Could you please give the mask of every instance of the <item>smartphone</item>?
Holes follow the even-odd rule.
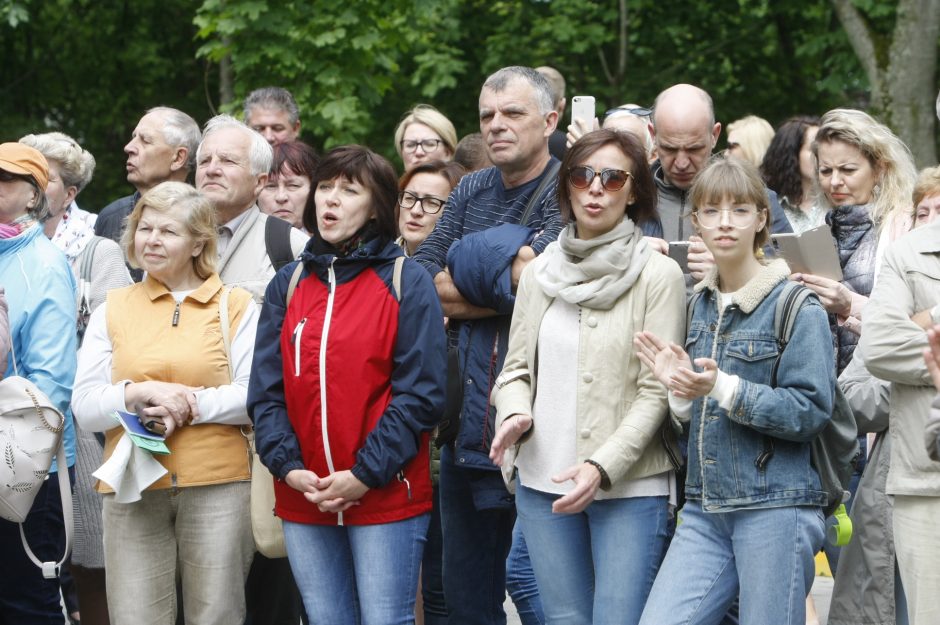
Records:
[[[584,120],[590,124],[594,119],[596,115],[595,100],[594,96],[574,96],[572,100],[572,124],[576,118]]]
[[[690,243],[689,241],[674,241],[669,243],[668,256],[678,263],[684,274],[689,274],[688,261],[688,254]]]

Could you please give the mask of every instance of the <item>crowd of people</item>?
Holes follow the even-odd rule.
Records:
[[[479,89],[479,132],[459,138],[452,121],[423,103],[404,113],[393,137],[400,169],[368,147],[346,144],[320,154],[300,139],[301,113],[290,92],[276,86],[256,90],[245,99],[243,120],[219,114],[201,126],[185,112],[160,105],[143,113],[124,149],[132,192],[94,213],[77,205],[95,170],[95,157],[61,132],[35,133],[0,145],[0,350],[5,374],[31,379],[65,416],[66,468],[74,496],[74,529],[60,502],[59,480],[46,478],[23,525],[1,519],[0,624],[156,624],[499,625],[507,592],[524,624],[811,624],[816,555],[825,548],[835,575],[829,624],[925,625],[940,622],[940,542],[933,527],[940,505],[940,222],[940,166],[917,172],[909,150],[893,132],[864,111],[845,108],[790,118],[777,129],[754,115],[727,124],[727,150],[716,150],[723,130],[708,92],[689,84],[667,86],[650,106],[616,105],[599,118],[565,120],[565,82],[556,69],[511,66],[491,74]],[[810,452],[843,398],[851,407],[860,443],[848,502],[855,535],[840,549],[826,544],[828,494]],[[775,235],[826,231],[842,277],[792,268],[779,252]],[[257,553],[251,515],[253,479],[272,487],[287,557]],[[801,291],[787,341],[777,331],[780,302]],[[123,412],[166,445],[145,446],[118,423]],[[42,561],[55,561],[73,544],[70,562],[50,575],[27,557],[24,540]],[[266,470],[251,469],[255,451]]]

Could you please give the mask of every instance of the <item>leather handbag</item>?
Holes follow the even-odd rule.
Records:
[[[14,375],[0,381],[0,451],[2,458],[0,465],[0,517],[19,524],[20,535],[26,554],[34,564],[42,570],[46,579],[58,577],[59,568],[70,552],[72,533],[72,501],[63,436],[66,418],[33,382],[17,374],[15,349],[13,355]],[[59,483],[66,536],[65,552],[59,562],[42,562],[34,555],[27,542],[22,524],[26,519],[37,495],[48,475],[54,457],[58,462],[57,478]]]
[[[281,519],[274,514],[275,497],[274,492],[274,478],[261,461],[254,444],[254,430],[247,426],[242,429],[248,442],[251,464],[250,512],[253,537],[257,551],[269,558],[282,558],[287,556]],[[228,300],[231,287],[225,287],[220,298],[220,319],[221,331],[227,359],[229,364],[230,378],[232,377],[230,328],[228,310]]]

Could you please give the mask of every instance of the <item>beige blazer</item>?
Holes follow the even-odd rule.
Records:
[[[634,355],[633,338],[636,331],[649,330],[664,340],[684,344],[686,311],[685,286],[681,269],[673,260],[654,251],[632,287],[609,311],[583,308],[580,327],[580,345],[577,366],[577,455],[580,460],[590,459],[603,466],[612,484],[624,479],[634,479],[658,474],[675,468],[670,457],[682,461],[667,421],[668,408],[665,388]],[[535,273],[538,263],[532,262],[524,271],[518,288],[504,367],[497,380],[491,399],[497,408],[496,427],[513,414],[531,414],[537,386],[537,345],[541,319],[553,300],[538,285]],[[513,449],[503,467],[509,467],[516,457]],[[503,471],[508,483],[511,474]]]

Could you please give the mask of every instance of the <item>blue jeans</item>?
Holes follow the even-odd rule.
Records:
[[[666,496],[597,500],[579,514],[554,514],[550,506],[561,496],[538,491],[519,485],[516,496],[518,516],[528,545],[540,592],[547,622],[554,624],[637,624],[659,567],[666,538],[668,503]]]
[[[413,623],[418,576],[430,514],[424,514],[400,521],[375,525],[337,526],[303,524],[284,521],[284,533],[288,556],[310,623],[314,625],[407,625]]]
[[[0,551],[3,555],[0,567],[0,625],[17,625],[27,623],[31,625],[61,625],[64,619],[60,603],[59,579],[45,579],[41,571],[27,556],[21,541],[18,524],[0,518]],[[65,549],[65,532],[58,478],[57,474],[53,472],[45,479],[36,496],[23,525],[26,538],[34,554],[42,561],[60,561]],[[74,468],[69,468],[70,483],[74,484]]]
[[[805,625],[805,599],[812,586],[815,573],[815,556],[824,541],[824,524],[821,511],[818,507],[788,507],[742,510],[720,513],[705,513],[700,502],[689,500],[682,511],[678,529],[654,584],[640,625],[710,625],[720,623],[736,597],[740,596],[740,623],[768,625]]]
[[[455,464],[453,451],[448,445],[442,449],[440,482],[442,523],[444,539],[444,587],[450,625],[506,625],[506,615],[503,608],[506,584],[506,560],[510,549],[515,512],[512,507],[477,509],[474,503],[475,481],[502,483],[500,472],[458,468]]]
[[[512,545],[506,564],[506,588],[520,618],[522,625],[544,625],[546,621],[537,583],[526,541],[522,532],[520,523],[517,517],[512,536]]]

